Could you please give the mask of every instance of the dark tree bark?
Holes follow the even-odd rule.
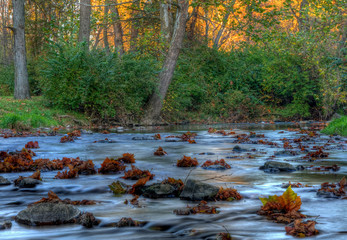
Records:
[[[177,61],[183,41],[185,33],[187,19],[188,15],[189,1],[187,0],[178,0],[178,10],[175,21],[174,30],[170,46],[165,60],[163,64],[162,69],[159,75],[159,83],[158,90],[153,93],[147,105],[146,114],[145,118],[143,122],[146,124],[154,124],[159,122],[160,113],[163,105],[163,101],[166,96],[168,88],[172,80]]]
[[[119,12],[117,6],[113,6],[112,8],[111,6],[112,18],[113,25],[114,31],[114,44],[117,52],[119,56],[122,56],[124,53],[123,36],[123,32],[122,25],[121,25]],[[114,0],[115,5],[116,4],[118,3],[117,0]]]
[[[25,17],[24,4],[24,0],[13,0],[13,20],[14,42],[14,52],[15,74],[15,80],[14,99],[30,99],[30,91],[28,79],[27,64],[26,54],[25,35]]]
[[[79,35],[78,39],[80,43],[81,42],[86,41],[88,45],[89,44],[90,36],[90,25],[91,5],[91,0],[81,0],[80,3],[80,20]]]

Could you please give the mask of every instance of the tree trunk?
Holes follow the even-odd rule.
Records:
[[[108,38],[108,30],[107,32],[108,26],[108,19],[109,5],[108,7],[109,2],[107,0],[105,1],[104,14],[103,29],[103,33],[104,47],[108,55],[110,52]]]
[[[90,36],[90,25],[91,5],[91,0],[81,0],[80,3],[80,19],[79,36],[78,38],[79,42],[83,42],[84,41],[88,43],[86,44],[89,44]]]
[[[198,17],[199,7],[199,5],[197,5],[193,10],[192,15],[192,19],[190,25],[188,36],[187,36],[189,40],[193,40],[195,35],[195,29]]]
[[[174,72],[179,54],[181,49],[185,33],[186,23],[188,16],[189,0],[179,0],[178,3],[179,6],[176,17],[173,34],[167,57],[166,58],[162,67],[162,69],[159,75],[159,83],[158,90],[153,93],[148,103],[146,111],[146,115],[144,121],[145,124],[154,124],[160,122],[159,119],[160,114],[163,104],[163,100],[165,99],[167,91],[173,77]]]
[[[340,29],[340,36],[338,48],[338,56],[342,58],[346,55],[344,52],[345,47],[346,49],[347,32],[347,19],[345,18],[342,23]]]
[[[138,19],[139,15],[137,9],[141,8],[140,7],[140,0],[137,0],[133,5],[134,10],[132,12],[132,16],[133,20],[131,25],[130,34],[130,51],[135,51],[137,47],[137,42],[139,31],[137,24],[138,26]]]
[[[161,33],[164,38],[167,42],[170,42],[172,33],[172,23],[173,21],[171,11],[171,0],[166,1],[168,2],[164,2],[160,3],[160,11],[161,29]]]
[[[14,52],[15,74],[15,78],[14,99],[30,99],[30,92],[28,79],[27,64],[26,56],[25,33],[25,17],[24,4],[24,0],[13,0],[13,20],[14,42]]]
[[[117,52],[119,56],[122,56],[124,54],[123,35],[122,25],[121,25],[119,13],[117,6],[115,6],[111,8],[112,15],[112,19],[114,31],[114,44]],[[117,4],[117,0],[113,1]]]
[[[208,45],[208,40],[209,26],[208,13],[208,9],[206,6],[205,13],[205,17],[204,15],[205,19],[205,40]]]
[[[225,28],[228,21],[228,19],[231,13],[231,9],[227,9],[227,11],[223,18],[222,25],[218,32],[218,33],[214,41],[213,47],[217,49],[219,48],[220,44],[220,40],[224,31]]]

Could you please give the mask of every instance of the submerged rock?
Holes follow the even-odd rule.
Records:
[[[17,184],[14,184],[20,188],[33,188],[37,186],[35,185],[41,184],[41,181],[39,180],[28,177],[22,179],[15,183]]]
[[[80,210],[72,205],[68,204],[58,203],[40,203],[29,207],[19,212],[15,219],[17,222],[28,225],[55,225],[71,223],[77,222],[77,221],[81,214]]]
[[[235,152],[243,152],[248,150],[242,148],[238,145],[236,145],[233,149],[232,151]]]
[[[10,185],[11,183],[9,180],[1,176],[0,177],[0,186],[5,185]]]
[[[264,164],[264,165],[259,168],[261,170],[265,170],[263,171],[273,173],[282,172],[289,172],[296,171],[296,168],[292,165],[288,163],[272,161],[269,161]]]
[[[215,186],[201,182],[202,181],[193,180],[189,179],[185,185],[182,192],[179,197],[182,199],[192,200],[197,201],[213,199],[219,191],[219,188]]]
[[[149,186],[144,189],[143,196],[149,198],[155,198],[153,199],[160,198],[164,198],[177,197],[178,193],[177,189],[175,189],[175,187],[169,184],[166,184],[158,183]]]
[[[97,220],[92,213],[86,212],[87,213],[83,213],[79,218],[79,223],[85,227],[89,228],[93,228],[91,227],[98,225],[100,222],[100,220]]]
[[[12,227],[12,224],[10,220],[5,220],[7,221],[0,222],[0,230],[9,229]]]
[[[156,140],[154,137],[150,136],[145,136],[141,137],[133,137],[132,140]]]

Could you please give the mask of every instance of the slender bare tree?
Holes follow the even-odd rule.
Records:
[[[25,0],[12,0],[13,8],[13,21],[14,43],[14,54],[15,74],[15,78],[14,99],[30,99],[30,91],[28,79],[27,62],[26,55],[25,32],[25,15],[24,4]]]

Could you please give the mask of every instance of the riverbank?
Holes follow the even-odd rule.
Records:
[[[21,131],[26,130],[30,130],[34,128],[40,128],[49,127],[49,128],[61,126],[82,127],[88,125],[89,121],[87,117],[81,114],[74,112],[65,111],[58,109],[56,109],[45,106],[45,101],[43,97],[35,96],[28,100],[14,100],[13,97],[5,96],[7,97],[2,96],[0,99],[0,128],[6,128],[15,129]]]

